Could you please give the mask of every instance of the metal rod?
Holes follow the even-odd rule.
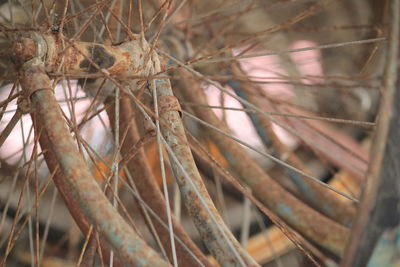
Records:
[[[176,157],[176,161],[172,160],[172,167],[185,204],[194,221],[196,226],[199,231],[201,236],[207,247],[220,264],[224,265],[235,264],[239,264],[243,266],[256,266],[258,265],[247,253],[240,245],[226,226],[215,207],[207,191],[195,164],[186,137],[183,125],[178,110],[174,109],[170,110],[166,109],[160,113],[161,129],[163,135],[171,151],[170,156]],[[155,84],[157,89],[157,95],[160,106],[166,105],[165,100],[171,97],[174,98],[170,84],[168,80],[155,80]],[[192,184],[188,181],[187,177],[191,180]]]
[[[59,107],[52,91],[51,81],[44,71],[44,64],[35,60],[25,63],[21,85],[31,99],[38,119],[45,130],[48,134],[50,144],[62,172],[71,191],[73,196],[77,201],[79,205],[88,219],[121,257],[126,263],[138,266],[148,265],[159,266],[168,266],[168,263],[163,260],[141,239],[115,210],[112,205],[103,193],[90,172],[81,154],[77,151],[75,143],[67,128]]]
[[[301,196],[303,197],[317,209],[332,219],[346,226],[350,226],[356,212],[355,207],[346,203],[335,193],[325,189],[318,184],[295,172],[288,170],[288,176],[296,185],[302,194]],[[286,146],[281,142],[272,128],[272,123],[266,116],[259,116],[259,114],[253,114],[253,117],[250,117],[254,124],[258,122],[257,132],[262,131],[260,136],[261,140],[265,134],[268,138],[268,140],[281,159],[286,158],[285,162],[302,171],[308,173],[302,161]],[[244,99],[252,103],[261,109],[261,104],[256,93],[260,88],[249,88],[249,85],[239,82],[235,82],[233,83],[229,83],[237,94]],[[240,67],[234,68],[235,71],[241,72]]]
[[[164,223],[167,224],[167,215],[165,209],[165,201],[159,188],[155,181],[155,177],[147,159],[143,148],[139,147],[136,152],[135,156],[127,163],[127,167],[143,201],[148,205],[151,210],[155,212]],[[127,97],[126,93],[122,93],[120,101],[120,139],[122,140],[121,151],[122,158],[128,157],[131,153],[131,148],[140,141],[140,137],[135,120],[135,113],[132,101]],[[183,242],[205,266],[211,266],[208,260],[193,242],[176,219],[173,218],[174,234],[180,238]],[[183,266],[196,266],[199,264],[183,247],[180,243],[176,243],[178,259],[178,263]],[[170,243],[168,229],[163,226],[159,221],[153,220],[154,226],[169,256],[171,256],[170,251]],[[105,104],[110,107],[106,110],[111,123],[115,120],[113,103],[113,99],[109,98]]]
[[[290,225],[306,237],[339,256],[343,253],[344,247],[349,233],[348,229],[336,223],[312,209],[286,191],[263,171],[237,142],[218,133],[210,130],[208,133],[220,150],[226,157],[232,168],[238,173],[241,178],[251,189],[255,196]],[[179,81],[180,85],[183,89],[181,91],[187,100],[201,104],[206,104],[205,95],[201,88],[187,78]],[[225,133],[230,131],[216,116],[210,109],[204,109],[193,107],[197,116],[201,119],[208,122],[217,128],[222,129]],[[188,74],[181,71],[179,75],[181,78]]]

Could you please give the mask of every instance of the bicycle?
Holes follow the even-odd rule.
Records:
[[[22,28],[9,15],[10,26],[1,25],[2,33],[12,49],[10,57],[18,72],[3,75],[5,82],[13,84],[9,90],[9,98],[2,101],[3,115],[10,102],[18,98],[17,109],[1,134],[2,143],[24,114],[31,114],[35,136],[30,161],[22,154],[24,176],[20,197],[6,243],[2,264],[6,263],[16,241],[27,223],[29,234],[31,265],[41,265],[45,241],[40,245],[39,204],[45,190],[53,180],[69,211],[85,237],[77,264],[93,264],[97,259],[100,263],[139,265],[213,265],[172,214],[166,169],[167,158],[179,188],[182,199],[209,253],[222,265],[259,265],[236,239],[212,201],[201,176],[211,169],[215,177],[244,196],[259,209],[316,264],[331,264],[344,254],[359,197],[346,189],[328,185],[310,173],[300,155],[307,146],[327,167],[334,166],[349,173],[349,182],[361,187],[368,163],[358,144],[333,126],[327,126],[327,122],[348,125],[342,129],[359,133],[354,127],[373,128],[377,124],[368,121],[368,112],[350,114],[355,105],[354,98],[334,99],[339,95],[331,91],[318,95],[303,89],[322,79],[330,86],[338,84],[347,90],[363,86],[376,91],[371,81],[364,81],[363,77],[328,75],[303,77],[290,53],[319,49],[341,49],[349,53],[346,46],[365,46],[370,55],[365,61],[367,66],[385,38],[378,35],[373,38],[270,52],[265,52],[270,36],[280,38],[279,44],[290,44],[289,33],[297,34],[295,26],[315,14],[329,9],[331,4],[316,3],[294,6],[284,21],[257,32],[253,29],[237,33],[234,27],[256,15],[271,19],[257,9],[272,10],[288,4],[278,1],[273,3],[237,2],[222,4],[210,12],[201,13],[201,9],[210,10],[214,5],[183,1],[174,6],[171,1],[141,3],[104,0],[92,4],[78,1],[48,1],[32,2],[29,9],[17,0],[14,4],[17,11],[25,13],[32,27]],[[277,83],[288,83],[294,87],[295,101],[272,95],[260,88],[264,81],[250,75],[241,60],[248,58],[259,58],[276,55],[287,74],[278,75]],[[262,144],[271,151],[263,151],[233,136],[224,117],[218,118],[211,108],[232,109],[223,105],[228,96],[241,104],[239,111],[246,112]],[[104,158],[79,133],[92,118],[103,118],[106,112],[111,129],[112,151]],[[138,227],[129,213],[128,204],[119,192],[132,194],[153,238],[154,246],[148,246],[143,237],[144,230]],[[92,97],[89,106],[79,123],[74,115],[78,99],[73,80]],[[157,146],[162,192],[157,184],[145,148],[151,141]],[[250,155],[248,148],[281,167],[275,180]],[[296,153],[276,134],[275,124],[300,140],[303,146]],[[221,91],[221,106],[210,106],[199,80]],[[70,117],[60,110],[53,92],[58,84],[63,87]],[[23,194],[30,195],[29,183],[33,183],[34,203],[29,203],[26,217],[21,216]],[[46,181],[39,181],[39,156],[43,156],[50,173]],[[314,113],[328,113],[338,106],[342,106],[344,115],[352,118],[327,118]],[[96,182],[85,158],[98,170],[100,161],[107,167]],[[374,103],[373,93],[355,89],[351,97],[363,94],[358,101],[362,103],[366,93]],[[192,129],[182,123],[183,119],[196,122]],[[211,153],[205,144],[216,147],[219,153]],[[14,14],[12,2],[7,2],[10,14]],[[3,214],[3,223],[9,205],[7,200]],[[202,14],[191,18],[193,10]],[[306,23],[303,30],[314,31]],[[373,27],[353,26],[365,30]],[[382,119],[385,129],[389,122]],[[204,36],[204,28],[211,32]],[[339,177],[330,181],[337,184]],[[197,168],[201,162],[205,167]],[[48,232],[50,221],[45,227]]]

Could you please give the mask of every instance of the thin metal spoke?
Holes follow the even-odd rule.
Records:
[[[373,38],[369,39],[352,41],[322,45],[315,46],[295,49],[291,49],[279,51],[270,52],[254,54],[229,57],[219,58],[213,58],[197,61],[193,59],[194,63],[190,63],[190,65],[202,64],[207,63],[214,63],[219,62],[232,61],[242,59],[270,56],[280,55],[284,54],[301,52],[315,50],[334,48],[357,45],[373,43],[386,41],[386,37],[380,37],[378,38]]]
[[[219,89],[219,90],[232,97],[238,101],[242,104],[248,107],[253,109],[261,114],[261,115],[265,116],[274,123],[279,126],[308,143],[313,144],[314,140],[300,133],[294,128],[278,120],[263,110],[259,108],[245,99],[231,92],[216,82],[206,77],[199,72],[181,62],[167,53],[159,50],[156,50],[160,53],[166,56],[166,57],[194,75],[194,76],[198,77],[203,80]],[[326,150],[324,147],[318,146],[320,150],[331,155],[336,160],[341,161],[341,156]],[[348,162],[342,162],[347,165],[359,172],[364,173],[364,171],[355,166]]]
[[[40,267],[44,256],[46,243],[48,237],[52,219],[54,214],[54,210],[58,194],[57,188],[55,186],[54,188],[52,198],[50,203],[49,212],[48,218],[47,218],[44,231],[42,238],[42,242],[40,248],[39,265]]]
[[[266,114],[273,116],[292,117],[302,119],[317,120],[330,122],[342,124],[347,124],[366,128],[370,129],[375,127],[376,123],[372,122],[353,120],[340,119],[328,117],[324,117],[307,115],[301,115],[288,113],[276,112],[269,112],[265,111]],[[239,108],[222,106],[210,105],[206,105],[188,102],[185,102],[181,104],[187,106],[197,106],[207,108],[228,110],[245,112],[252,113],[258,113],[258,111],[256,110],[244,108]]]
[[[149,214],[157,220],[165,229],[169,229],[169,226],[165,223],[163,221],[152,208],[148,206],[148,205],[140,196],[140,192],[139,192],[129,184],[134,185],[134,181],[133,181],[128,169],[124,166],[124,170],[130,183],[130,184],[121,177],[120,176],[120,181],[132,194],[139,202]],[[88,151],[88,152],[93,153],[93,155],[103,163],[107,168],[112,169],[112,166],[99,155],[89,144],[85,143],[84,144],[86,149],[87,147]],[[174,234],[174,238],[201,266],[205,265],[198,259],[194,253],[190,251],[190,250],[180,238]],[[160,244],[160,248],[162,249],[162,247]],[[165,252],[164,254],[167,259]]]
[[[356,203],[359,203],[359,200],[345,193],[338,190],[330,185],[323,182],[317,178],[300,170],[285,162],[277,158],[254,147],[230,134],[225,132],[214,126],[185,111],[182,111],[184,115],[185,115],[198,122],[204,125],[233,140],[242,145],[247,147],[265,157],[290,170],[294,171],[300,174],[304,177],[306,177],[318,184]]]
[[[242,258],[242,257],[231,242],[231,241],[228,237],[218,221],[214,216],[214,215],[209,208],[207,203],[204,199],[202,195],[183,166],[165,139],[164,136],[161,136],[161,139],[169,154],[171,158],[175,163],[179,169],[182,174],[184,179],[189,183],[191,188],[194,192],[200,201],[205,210],[208,214],[215,225],[224,239],[228,246],[235,256],[235,257],[239,262],[242,266],[246,266]],[[150,116],[148,114],[142,107],[141,105],[136,105],[145,117],[153,126],[155,129],[156,125],[152,121]]]

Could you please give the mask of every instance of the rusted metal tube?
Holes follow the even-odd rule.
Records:
[[[349,230],[312,209],[286,191],[276,182],[265,173],[260,166],[258,166],[245,150],[236,142],[214,131],[210,130],[208,133],[219,148],[226,156],[232,168],[238,173],[240,177],[251,189],[254,195],[262,202],[301,234],[338,256],[342,254],[349,234]],[[198,84],[193,83],[190,79],[189,75],[182,70],[179,73],[179,77],[185,77],[178,82],[182,89],[181,92],[189,102],[194,102],[203,105],[207,104],[204,93]],[[226,132],[230,131],[225,124],[218,119],[211,109],[206,109],[193,106],[197,116],[201,119]]]
[[[35,133],[40,134],[39,138],[39,142],[41,147],[44,152],[44,157],[47,165],[49,169],[50,173],[55,173],[53,180],[68,210],[84,236],[88,236],[90,225],[82,210],[75,199],[74,199],[65,179],[65,178],[60,170],[56,157],[51,147],[49,140],[48,134],[43,128],[39,120],[36,120],[36,117],[33,112],[32,116],[32,120],[34,124]],[[104,242],[104,240],[100,240],[102,253],[104,257],[107,262],[109,261],[110,250]],[[115,262],[119,259],[114,259],[114,266],[121,266],[119,262]]]
[[[143,148],[139,148],[134,157],[127,163],[127,167],[138,190],[141,197],[148,205],[160,218],[167,225],[167,214],[165,209],[166,203],[158,186],[145,154]],[[131,100],[122,92],[120,102],[120,140],[124,140],[121,146],[121,153],[123,158],[127,157],[131,152],[131,148],[141,139],[135,121],[134,111]],[[173,217],[174,234],[181,239],[186,246],[197,258],[204,266],[213,266],[210,262],[193,242],[184,230],[178,221]],[[172,259],[170,237],[167,229],[156,220],[152,220],[153,224],[171,261]],[[199,266],[199,262],[192,257],[182,246],[180,243],[176,243],[176,251],[179,265],[184,266]],[[115,107],[113,103],[115,98],[109,98],[106,102],[111,104],[107,110],[108,116],[112,125],[114,125],[115,117],[114,113]]]
[[[236,255],[233,253],[232,249],[236,250],[245,266],[256,266],[258,265],[239,244],[225,225],[214,205],[208,193],[197,169],[186,138],[179,111],[166,109],[161,111],[160,118],[162,134],[186,173],[172,160],[171,164],[186,206],[193,219],[200,234],[207,247],[222,266],[240,265]],[[157,96],[162,105],[163,99],[174,96],[168,80],[155,80],[157,91]],[[187,173],[200,194],[200,197],[186,178]],[[208,207],[203,207],[205,203]],[[203,201],[199,199],[203,197]]]
[[[140,40],[132,40],[116,46],[88,42],[72,41],[67,41],[52,34],[41,34],[34,32],[28,32],[25,37],[19,37],[13,46],[14,56],[22,62],[22,63],[39,55],[44,63],[46,72],[51,73],[57,73],[62,65],[62,70],[64,75],[85,75],[99,73],[100,68],[112,76],[118,76],[119,80],[126,78],[133,75],[138,75],[142,72],[145,65],[144,60],[145,55],[142,49],[140,49]]]
[[[161,114],[162,121],[168,125],[162,128],[163,134],[178,161],[172,164],[186,204],[205,243],[210,251],[222,265],[235,265],[258,266],[257,264],[239,244],[235,239],[220,217],[207,192],[196,167],[185,137],[184,129],[178,111],[168,111]],[[36,49],[35,54],[46,62],[46,71],[55,71],[61,63],[65,74],[77,74],[100,73],[105,74],[109,77],[116,75],[120,81],[133,75],[145,75],[154,74],[161,71],[160,66],[156,67],[152,65],[155,61],[159,62],[157,54],[153,51],[151,55],[151,60],[146,56],[151,49],[145,40],[133,40],[116,47],[112,46],[96,45],[91,43],[71,42],[61,43],[50,35],[33,35],[32,36],[36,43]],[[172,91],[168,80],[157,80],[158,97],[162,103],[161,97],[172,96]],[[29,58],[28,51],[21,53],[25,58]],[[89,213],[89,217],[96,220],[96,214]],[[83,206],[86,212],[92,212],[87,206]],[[103,234],[107,234],[104,228],[99,228],[104,230]]]
[[[32,101],[33,106],[38,119],[48,135],[50,145],[68,185],[73,197],[77,202],[90,222],[94,225],[95,229],[100,232],[114,250],[121,258],[127,264],[138,266],[168,266],[170,265],[166,262],[139,237],[117,212],[105,196],[91,174],[81,154],[79,153],[66,125],[53,93],[50,80],[44,70],[44,65],[38,59],[25,63],[21,83],[24,90]]]
[[[303,193],[306,200],[322,213],[334,220],[346,226],[350,226],[356,212],[355,207],[344,202],[340,198],[337,194],[329,190],[327,190],[320,185],[306,178],[297,173],[293,173],[290,177],[298,187],[301,193]],[[257,117],[258,125],[266,134],[268,136],[274,150],[278,153],[279,157],[284,157],[286,162],[290,164],[294,167],[306,173],[309,173],[300,159],[281,142],[272,128],[272,122],[265,116],[260,116],[257,114],[252,114]],[[238,82],[230,83],[231,86],[241,88],[233,88],[237,94],[239,93],[241,97],[250,102],[257,107],[262,108],[261,104],[259,100],[261,96],[258,93],[261,89],[249,84]],[[239,67],[233,67],[234,71],[243,74]]]

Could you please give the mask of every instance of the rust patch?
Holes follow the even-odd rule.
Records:
[[[13,44],[12,49],[14,57],[11,59],[16,62],[15,63],[19,64],[23,64],[23,63],[28,61],[34,57],[36,52],[36,46],[34,40],[30,38],[22,38],[14,43]]]
[[[132,53],[126,52],[122,52],[122,55],[124,58],[125,56],[128,61],[130,60],[132,55],[130,54]]]
[[[109,70],[109,72],[113,74],[113,75],[122,76],[126,75],[127,73],[134,74],[129,71],[130,66],[132,66],[132,61],[131,59],[132,55],[128,52],[121,52],[123,53],[117,55],[118,58],[116,62]],[[115,51],[118,53],[118,50]]]
[[[163,97],[159,97],[159,103],[160,115],[170,111],[178,111],[181,118],[182,116],[182,110],[178,100],[175,96],[161,96]]]
[[[42,90],[53,90],[51,86],[48,86],[46,73],[43,66],[35,66],[37,67],[32,67],[32,68],[23,73],[22,77],[21,82],[24,87],[24,94],[26,98],[30,100],[32,95],[36,92]]]
[[[110,74],[119,76],[123,76],[126,72],[128,65],[129,64],[124,64],[124,62],[117,61],[116,64],[115,64],[108,70]]]

